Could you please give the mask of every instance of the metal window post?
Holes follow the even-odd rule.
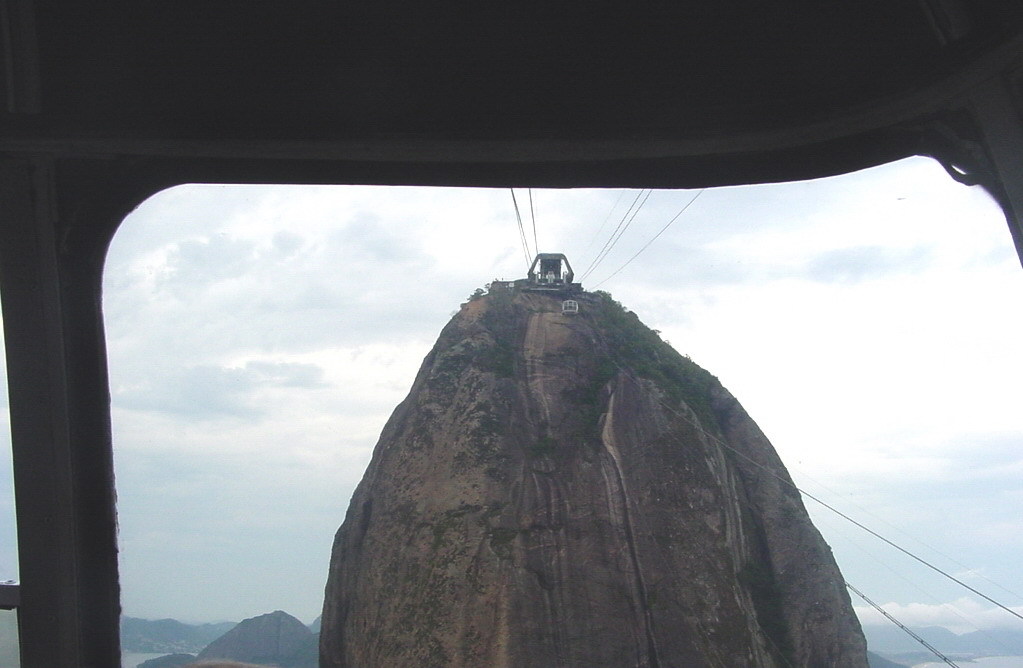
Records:
[[[19,626],[23,668],[107,668],[120,665],[116,538],[108,398],[98,284],[101,258],[77,252],[59,218],[57,169],[47,158],[0,159],[0,285],[6,341],[14,475],[20,561]]]

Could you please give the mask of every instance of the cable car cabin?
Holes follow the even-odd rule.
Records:
[[[579,305],[578,301],[574,300],[564,300],[562,303],[562,314],[575,314],[579,312]]]
[[[574,273],[565,255],[560,253],[538,253],[535,258],[527,274],[527,289],[543,291],[551,290],[575,292],[581,290],[581,284],[573,283]]]

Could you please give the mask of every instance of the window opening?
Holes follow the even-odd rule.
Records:
[[[539,289],[575,281],[568,264],[541,253],[535,267],[523,266],[519,235],[506,190],[344,187],[185,186],[158,193],[128,218],[113,244],[104,279],[121,535],[123,607],[130,617],[229,622],[281,608],[310,623],[317,612],[332,539],[385,418],[410,387],[416,369],[452,310],[479,284],[506,290],[527,279]],[[938,547],[989,568],[1018,592],[1012,551],[967,538],[985,512],[992,532],[1004,518],[979,486],[972,497],[923,498],[945,473],[965,482],[986,476],[987,491],[1010,493],[997,468],[1019,463],[1006,445],[1023,431],[1013,403],[1019,322],[1020,273],[1000,211],[981,191],[950,182],[940,165],[920,158],[814,183],[710,190],[632,264],[625,266],[694,192],[653,191],[612,252],[593,266],[582,290],[625,268],[603,287],[688,356],[721,378],[768,435],[802,487],[868,495],[867,510],[889,517],[902,515],[921,534],[949,538]],[[564,254],[586,268],[624,210],[618,190],[534,191],[541,204],[535,245]],[[861,588],[877,568],[849,550],[836,552],[845,574]],[[931,529],[928,516],[952,517],[956,532]],[[915,594],[897,587],[891,598],[909,606]],[[611,226],[591,245],[600,222],[610,216]],[[952,499],[971,511],[950,516]]]
[[[18,646],[17,608],[20,598],[17,540],[17,527],[14,498],[9,408],[6,377],[6,355],[0,358],[0,666],[20,666]],[[0,348],[3,343],[3,330],[0,322]]]

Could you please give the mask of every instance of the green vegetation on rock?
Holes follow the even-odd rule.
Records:
[[[635,313],[628,311],[607,292],[597,291],[591,294],[598,299],[585,313],[594,322],[595,330],[602,333],[610,359],[602,362],[601,370],[608,371],[607,362],[616,370],[620,367],[631,369],[640,377],[652,381],[673,402],[683,402],[692,409],[708,431],[720,433],[720,427],[710,403],[711,389],[719,383],[714,376],[688,358],[680,354],[660,338],[659,334],[643,324]]]

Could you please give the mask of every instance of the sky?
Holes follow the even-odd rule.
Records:
[[[109,355],[123,609],[128,616],[234,622],[281,608],[309,623],[320,613],[331,543],[385,420],[404,395],[440,330],[471,292],[494,279],[522,278],[527,268],[509,189],[192,185],[158,192],[126,218],[107,256],[103,301]],[[686,191],[654,191],[605,258],[587,272],[639,190],[532,190],[516,190],[530,251],[565,252],[586,289],[606,289],[679,350],[720,378],[767,434],[800,487],[1018,612],[1023,612],[1023,573],[1017,568],[1023,542],[1023,418],[1017,381],[1023,366],[1023,274],[1000,209],[982,189],[958,184],[930,159],[915,158],[838,177],[810,182]],[[807,499],[807,509],[831,546],[847,580],[908,625],[940,624],[961,632],[1023,624]],[[0,457],[0,579],[16,577],[9,456]],[[878,613],[854,599],[864,623],[881,623]]]

